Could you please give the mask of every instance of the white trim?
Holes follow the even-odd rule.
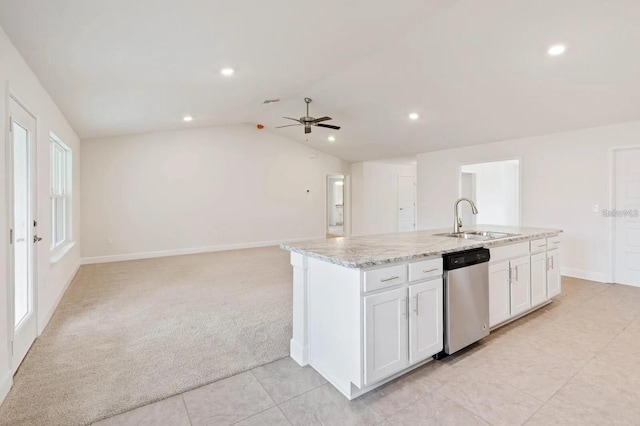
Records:
[[[74,241],[66,241],[65,243],[57,247],[51,252],[50,259],[50,267],[58,262],[75,246],[76,242]]]
[[[610,281],[607,273],[598,272],[562,267],[561,272],[562,275],[586,280],[599,282],[604,283],[610,283]]]
[[[134,253],[128,254],[112,255],[92,257],[87,257],[81,258],[81,265],[123,261],[144,259],[184,255],[222,251],[273,246],[285,243],[304,241],[316,239],[325,239],[326,235],[323,236],[309,237],[268,241],[232,244],[192,248],[177,249],[160,251]]]
[[[305,347],[301,345],[292,338],[290,341],[290,357],[298,364],[303,367],[308,365],[309,355],[309,350],[308,346]]]
[[[80,267],[80,263],[78,263],[66,281],[64,287],[59,293],[54,303],[50,309],[43,317],[44,321],[41,326],[38,323],[38,336],[40,336],[48,324],[62,299],[66,291],[78,272]]]
[[[13,377],[12,373],[9,369],[4,375],[0,381],[0,404],[2,404],[9,392],[11,388],[13,383],[12,378]]]

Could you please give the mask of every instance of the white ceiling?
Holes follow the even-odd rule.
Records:
[[[331,115],[342,130],[315,129],[308,139],[299,126],[273,131],[351,161],[410,156],[419,152],[562,131],[640,119],[640,2],[636,0],[458,0],[344,1],[302,2],[294,0],[175,1],[163,0],[113,0],[98,2],[82,0],[0,0],[0,23],[82,138],[87,138],[243,122],[262,123],[269,129],[288,123],[280,116],[304,116],[304,96],[312,97],[311,116]],[[560,42],[569,46],[565,55],[554,59],[546,54],[549,45]],[[237,71],[230,79],[220,76],[219,70],[228,65]],[[266,98],[282,98],[279,104],[259,105]],[[415,123],[406,117],[413,110],[421,115]],[[196,117],[192,123],[181,122],[186,113]],[[331,145],[326,138],[331,133],[338,139]]]

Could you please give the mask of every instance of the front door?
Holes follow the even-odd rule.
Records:
[[[16,371],[37,336],[37,324],[35,310],[35,245],[38,239],[35,233],[35,221],[36,147],[36,120],[12,97],[9,104],[10,124],[9,151],[7,168],[10,182],[8,194],[10,210],[9,224],[10,290],[13,301],[12,308],[13,337],[12,342],[12,370]]]
[[[640,158],[640,149],[628,149],[616,151],[615,162],[615,210],[609,214],[614,221],[615,233],[615,240],[614,279],[616,283],[640,286]]]

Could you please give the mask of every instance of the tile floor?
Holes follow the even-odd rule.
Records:
[[[301,368],[289,357],[214,383],[96,423],[101,426],[124,425],[291,425],[308,424],[331,425],[415,425],[440,424],[465,425],[502,424],[506,425],[577,424],[640,424],[640,288],[603,284],[564,277],[563,292],[551,305],[496,331],[477,345],[444,360],[431,362],[415,371],[352,401],[347,400],[310,367]]]

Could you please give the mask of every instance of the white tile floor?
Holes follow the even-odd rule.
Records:
[[[292,359],[286,358],[159,402],[101,421],[96,425],[292,425],[418,425],[444,424],[459,425],[492,424],[640,424],[640,330],[640,288],[601,284],[564,277],[562,295],[552,304],[514,323],[497,330],[479,344],[444,360],[431,362],[423,367],[353,401],[348,401],[310,367],[300,368]]]

